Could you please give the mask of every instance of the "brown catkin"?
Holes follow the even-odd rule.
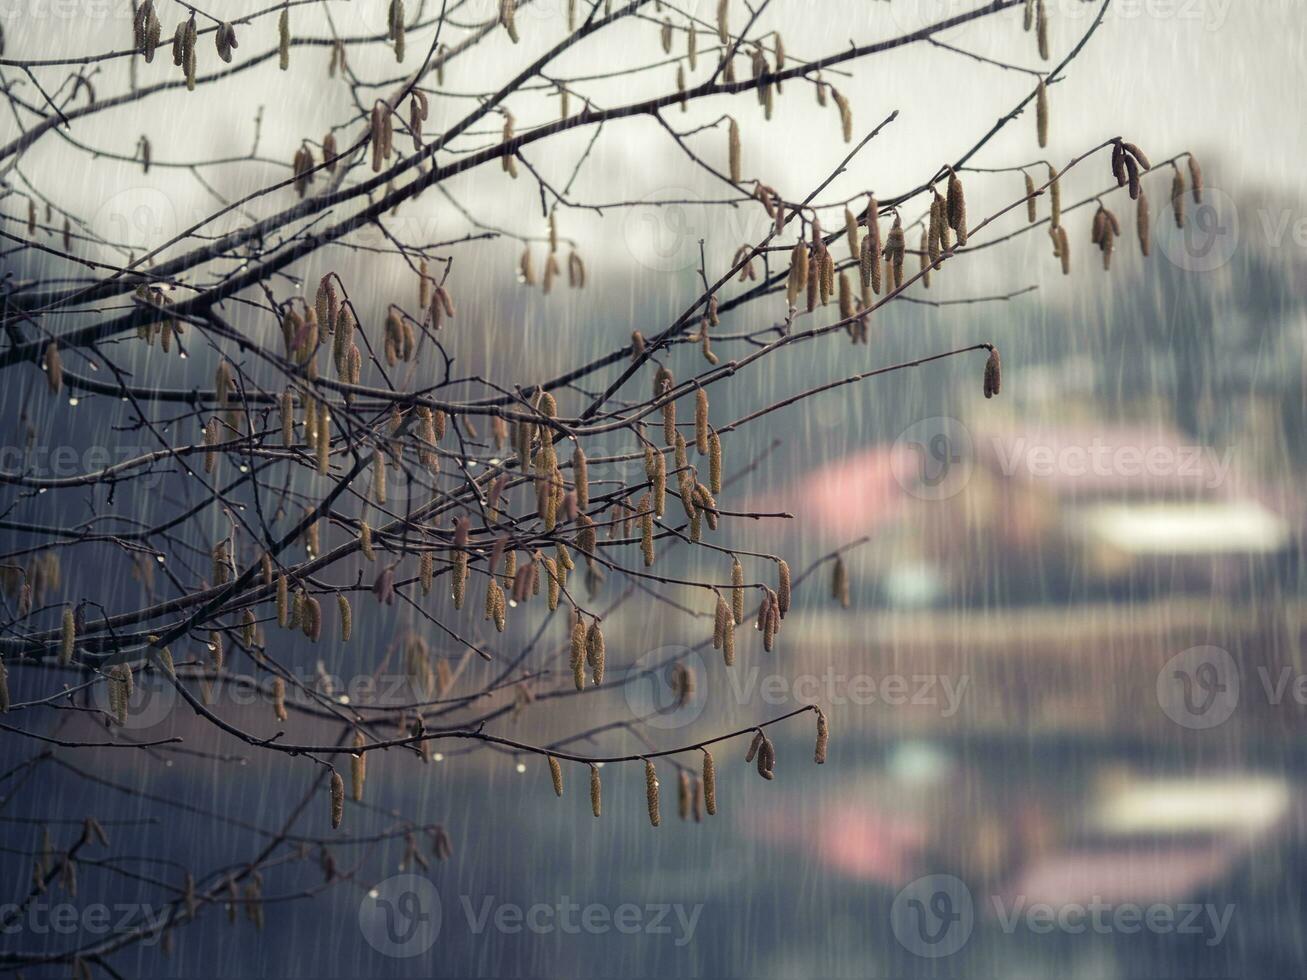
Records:
[[[659,785],[654,765],[650,760],[645,760],[646,798],[649,819],[652,826],[656,828],[660,823],[659,798]]]
[[[1048,29],[1048,19],[1044,0],[1036,0],[1035,24],[1038,52],[1041,60],[1049,61],[1050,51]]]
[[[847,569],[841,556],[837,556],[835,560],[832,575],[832,597],[844,608],[848,608],[850,604],[850,584]]]
[[[1036,191],[1035,185],[1033,179],[1029,173],[1023,173],[1024,178],[1027,209],[1027,214],[1028,222],[1033,224],[1037,219],[1036,199],[1035,195]]]
[[[225,660],[225,647],[223,634],[215,630],[209,633],[208,645],[212,662],[215,670],[221,672],[223,668]]]
[[[829,730],[826,715],[819,707],[816,711],[817,717],[817,731],[814,755],[814,763],[819,764],[825,764],[829,740]]]
[[[419,578],[420,586],[424,595],[428,595],[432,587],[434,576],[434,560],[433,555],[429,552],[423,552],[419,557]]]
[[[547,756],[553,789],[557,797],[561,798],[563,794],[563,784],[561,768],[557,759],[551,755]]]
[[[1177,228],[1183,229],[1185,222],[1185,212],[1184,197],[1186,188],[1183,175],[1177,165],[1174,169],[1171,191],[1171,199],[1173,214]]]
[[[283,7],[279,17],[278,29],[279,33],[279,66],[282,71],[288,70],[289,62],[291,38],[289,24],[289,7]]]
[[[360,750],[365,746],[365,741],[361,732],[356,732],[353,743],[354,752],[351,757],[351,797],[354,802],[361,802],[363,798],[364,787],[366,779],[366,755]]]
[[[722,487],[722,452],[720,436],[714,429],[709,437],[710,479],[709,484],[711,491],[715,494],[720,492]]]
[[[709,455],[709,402],[707,393],[705,389],[699,388],[696,397],[696,447],[700,455]]]
[[[275,718],[281,722],[287,722],[288,715],[285,703],[285,684],[282,678],[278,677],[273,679],[272,684],[272,699]]]
[[[343,817],[345,788],[343,780],[339,773],[333,770],[330,781],[330,801],[331,826],[333,830],[338,829],[341,824]]]
[[[592,764],[590,767],[590,797],[593,816],[597,818],[601,816],[601,781],[598,767]]]
[[[729,117],[728,138],[728,152],[730,180],[734,183],[740,183],[742,179],[742,171],[740,133],[738,124],[733,117]]]
[[[716,815],[717,811],[715,789],[715,765],[713,757],[707,748],[701,750],[703,754],[702,777],[705,806],[708,815]]]
[[[1061,210],[1060,177],[1056,169],[1050,163],[1047,167],[1047,178],[1049,194],[1050,212],[1050,226],[1055,227],[1060,226]]]
[[[984,370],[984,394],[986,398],[990,398],[1000,393],[1001,387],[1001,364],[998,350],[995,346],[990,351]]]
[[[578,619],[572,624],[571,633],[570,665],[572,670],[575,687],[579,691],[585,689],[586,641],[586,626]]]
[[[1201,204],[1204,186],[1203,173],[1200,162],[1190,153],[1187,158],[1191,184],[1192,196],[1195,203]]]
[[[576,493],[576,501],[578,509],[583,512],[589,510],[589,483],[587,458],[579,442],[574,449],[573,458],[573,468]]]
[[[778,561],[778,580],[777,593],[779,614],[784,617],[789,610],[791,602],[791,573],[787,562],[782,559]]]
[[[967,241],[967,220],[965,194],[960,178],[950,170],[947,188],[946,208],[948,224],[956,233],[959,246],[965,246]]]
[[[732,571],[732,608],[735,624],[742,624],[744,617],[745,596],[744,591],[744,573],[742,565],[737,558],[733,558]]]
[[[1150,211],[1147,195],[1141,192],[1137,201],[1137,232],[1141,253],[1145,257],[1150,255]]]
[[[592,623],[585,635],[586,661],[591,668],[593,683],[597,686],[603,683],[606,655],[605,640],[597,618]]]
[[[1047,147],[1049,122],[1049,108],[1045,80],[1041,77],[1036,93],[1036,114],[1038,147],[1042,148]]]
[[[276,602],[278,625],[286,629],[289,625],[289,583],[285,574],[280,574],[277,579]]]
[[[499,22],[505,29],[512,43],[517,44],[520,39],[516,26],[515,15],[517,0],[500,0],[499,7]]]
[[[658,451],[654,457],[654,474],[651,484],[654,496],[654,506],[655,514],[660,517],[665,514],[666,488],[666,456]]]
[[[311,596],[305,596],[305,623],[303,623],[303,633],[316,644],[322,638],[323,632],[323,604]]]
[[[645,567],[652,567],[655,562],[655,551],[653,505],[651,496],[647,491],[639,501],[637,508],[640,514],[641,548]]]
[[[66,666],[71,662],[74,652],[76,637],[76,629],[74,613],[72,608],[66,606],[62,612],[61,643],[58,661],[61,666]]]
[[[51,340],[45,348],[44,357],[44,362],[49,390],[54,394],[58,394],[62,388],[63,378],[61,358],[57,342]]]
[[[337,595],[338,611],[340,622],[340,637],[342,642],[348,642],[352,633],[352,611],[348,598],[341,592]]]

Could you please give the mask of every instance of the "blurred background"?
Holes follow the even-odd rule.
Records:
[[[775,653],[746,635],[734,670],[694,650],[704,628],[653,602],[623,604],[606,622],[611,689],[575,708],[526,703],[495,731],[538,744],[636,715],[653,745],[684,745],[818,702],[831,720],[830,761],[814,767],[810,715],[776,726],[776,780],[759,780],[739,738],[718,747],[718,816],[678,821],[673,777],[665,777],[663,827],[649,828],[638,767],[605,767],[603,818],[591,817],[583,766],[567,766],[561,802],[538,760],[450,746],[426,764],[399,755],[369,761],[368,806],[349,809],[352,834],[380,833],[406,814],[447,827],[454,856],[420,867],[397,839],[342,848],[331,859],[357,876],[326,890],[320,853],[269,876],[263,930],[210,908],[171,947],[133,946],[111,961],[127,976],[1284,977],[1306,974],[1303,727],[1307,705],[1303,591],[1307,217],[1293,100],[1304,89],[1303,20],[1293,2],[1111,2],[1101,26],[1052,91],[1052,140],[1041,154],[1026,113],[971,162],[980,168],[1068,159],[1119,134],[1161,159],[1190,150],[1202,160],[1207,190],[1181,231],[1165,209],[1170,170],[1143,179],[1155,206],[1150,258],[1126,235],[1107,274],[1089,245],[1089,208],[1069,213],[1074,270],[1065,278],[1040,230],[948,264],[930,286],[877,313],[866,349],[837,336],[767,360],[712,399],[715,422],[856,372],[989,340],[1003,351],[1003,394],[982,398],[979,360],[954,359],[836,389],[734,433],[726,448],[736,510],[791,515],[731,526],[731,547],[783,554],[797,574],[849,542],[850,607],[832,600],[828,563],[801,581]],[[523,240],[544,234],[537,186],[477,171],[430,190],[393,219],[424,242],[495,232],[453,251],[458,323],[450,343],[462,371],[526,385],[668,323],[696,294],[701,239],[711,271],[767,226],[759,208],[656,202],[725,196],[647,119],[607,126],[580,171],[577,209],[562,211],[559,230],[591,266],[591,286],[545,296],[513,280]],[[235,863],[261,838],[245,822],[278,827],[317,772],[225,740],[145,681],[133,709],[135,737],[180,736],[223,761],[200,765],[179,754],[57,752],[29,778],[18,768],[40,748],[1,734],[0,879],[22,894],[42,832],[93,811],[136,859],[129,878],[84,868],[75,903],[149,910],[182,865]],[[294,53],[314,66],[302,76],[259,68],[226,90],[155,98],[44,138],[5,179],[43,192],[137,248],[166,239],[227,198],[282,177],[299,140],[349,115],[346,95],[325,82],[325,48]],[[976,141],[1030,89],[1030,76],[924,43],[828,75],[852,100],[859,137],[895,109],[901,113],[820,199],[904,191]],[[745,171],[800,199],[843,159],[838,116],[798,89],[765,124],[755,102],[708,103],[668,118],[685,131],[740,117]],[[977,5],[960,0],[776,3],[759,20],[803,58],[903,32]],[[28,402],[40,375],[6,387],[5,471],[31,466],[28,420],[54,445],[129,455],[116,399]],[[7,58],[33,58],[127,46],[131,16],[67,16],[37,0],[16,0],[2,11]],[[438,130],[562,32],[557,2],[523,10],[523,46],[501,39],[451,68],[432,115]],[[287,649],[306,677],[352,693],[359,678],[387,677],[400,624],[363,611],[351,647]],[[402,262],[357,251],[325,250],[279,290],[337,269],[380,324],[385,302],[414,288]],[[951,46],[1016,65],[1038,65],[1016,11],[938,36]],[[657,23],[623,25],[617,41],[568,53],[559,76],[596,75],[657,49]],[[97,157],[149,134],[161,160],[248,153],[261,111],[258,152],[197,182],[195,173]],[[141,584],[86,563],[64,570],[66,588],[139,606]],[[985,216],[1022,195],[1018,173],[965,174],[972,216]],[[1054,60],[1081,40],[1101,4],[1050,2]],[[134,348],[122,362],[169,385],[213,368]],[[546,173],[568,175],[593,135],[585,130],[525,154]],[[61,948],[76,934],[26,921],[0,935],[0,949]],[[666,87],[670,70],[594,86],[596,104],[615,105]],[[1068,177],[1062,200],[1076,202],[1112,185],[1105,153]],[[11,512],[55,525],[78,515],[9,489]],[[677,654],[697,667],[695,693],[678,701],[668,671],[643,672]],[[234,721],[269,727],[268,706],[214,692]],[[324,6],[375,30],[385,6],[358,1]],[[515,619],[503,649],[534,642],[544,611]],[[616,731],[581,744],[592,751],[641,751],[636,737]],[[10,280],[54,274],[28,253],[5,259]],[[725,329],[757,329],[784,312],[755,303]],[[690,139],[720,166],[726,139],[719,126]],[[354,66],[384,81],[398,71],[385,50]],[[520,130],[554,110],[544,95],[517,108]],[[236,308],[238,327],[269,339],[279,327]],[[985,232],[995,239],[1023,227],[1021,208]],[[123,501],[146,518],[172,501]],[[490,669],[470,664],[459,683],[484,683]],[[1134,227],[1121,191],[1104,200]],[[152,804],[150,794],[188,801],[196,810]],[[291,191],[251,209],[286,207]]]

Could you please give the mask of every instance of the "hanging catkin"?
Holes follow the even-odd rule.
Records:
[[[647,491],[641,498],[638,504],[640,515],[641,547],[645,567],[653,567],[655,560],[654,527],[653,505],[651,496]]]
[[[593,816],[597,819],[601,814],[601,781],[598,767],[591,763],[590,770],[590,797]]]
[[[846,237],[851,259],[858,260],[860,256],[860,246],[858,222],[850,208],[846,207],[844,213]]]
[[[287,576],[283,573],[278,576],[277,582],[276,599],[278,625],[286,629],[289,625],[289,592]]]
[[[649,819],[652,827],[658,827],[660,823],[659,800],[659,785],[654,765],[650,760],[645,760],[646,797]]]
[[[364,786],[366,779],[366,755],[362,750],[365,744],[364,738],[361,732],[356,732],[353,741],[354,752],[351,756],[351,796],[354,802],[361,802],[363,798]]]
[[[1033,179],[1029,173],[1023,172],[1027,209],[1027,213],[1028,223],[1034,224],[1037,219],[1036,200],[1035,196],[1036,190]]]
[[[66,666],[71,662],[74,652],[76,637],[76,627],[74,613],[71,607],[65,606],[62,616],[61,639],[60,651],[58,661],[61,666]]]
[[[832,98],[835,102],[840,115],[843,140],[846,144],[852,142],[853,136],[853,118],[851,106],[847,98],[832,85],[830,89]]]
[[[1136,217],[1138,239],[1142,255],[1147,258],[1150,253],[1150,210],[1147,196],[1142,192],[1138,195]]]
[[[182,57],[186,86],[188,91],[193,91],[196,84],[196,46],[198,34],[195,15],[193,12],[185,25],[182,48]]]
[[[579,442],[574,449],[573,458],[573,472],[576,491],[576,503],[579,510],[586,512],[589,508],[589,483],[587,458]]]
[[[850,585],[847,569],[841,556],[837,556],[833,564],[831,595],[844,608],[848,608],[850,604]]]
[[[517,0],[499,0],[499,22],[505,29],[512,43],[517,44],[520,40],[515,21],[515,15]]]
[[[1192,197],[1195,203],[1202,204],[1202,195],[1204,187],[1203,172],[1200,163],[1193,154],[1188,154],[1187,162],[1191,180]]]
[[[563,784],[561,768],[557,759],[550,754],[547,758],[550,771],[552,786],[557,797],[561,798],[563,794]]]
[[[737,558],[733,558],[732,567],[732,605],[733,617],[736,624],[742,624],[744,617],[745,605],[744,582],[744,573],[742,565]]]
[[[967,220],[965,195],[962,183],[956,173],[950,168],[947,188],[946,209],[949,228],[953,229],[957,236],[958,246],[965,246],[967,241]]]
[[[598,619],[594,619],[585,636],[586,656],[586,662],[591,667],[593,683],[597,686],[603,683],[606,656],[605,641]]]
[[[825,764],[829,740],[829,730],[826,716],[821,709],[817,707],[817,731],[814,758],[815,764]]]
[[[895,219],[888,236],[885,247],[886,257],[890,265],[892,280],[892,288],[897,289],[902,287],[903,281],[903,268],[906,251],[905,236],[900,217],[896,214]]]
[[[984,396],[988,399],[1000,393],[1001,387],[1001,366],[999,353],[997,347],[992,347],[984,369]]]
[[[397,62],[403,62],[405,54],[406,31],[404,7],[403,0],[391,0],[388,15],[388,35],[394,44],[395,57]],[[417,136],[415,132],[415,141]]]
[[[284,6],[280,14],[278,26],[279,36],[279,66],[282,71],[288,70],[289,62],[291,39],[289,23],[289,6]]]
[[[113,666],[109,673],[109,694],[111,711],[119,725],[125,725],[134,687],[134,680],[130,665],[124,663]]]
[[[1041,76],[1036,92],[1036,114],[1038,147],[1043,148],[1047,146],[1049,121],[1049,108],[1045,81]]]
[[[1173,215],[1177,228],[1183,229],[1185,222],[1185,211],[1184,198],[1186,189],[1184,177],[1178,166],[1173,164],[1173,179],[1171,189],[1171,199]]]
[[[332,829],[338,829],[342,821],[343,815],[345,789],[343,780],[339,773],[333,769],[330,781],[330,816]]]
[[[716,815],[717,810],[715,788],[715,765],[713,757],[707,748],[703,748],[702,779],[705,805],[708,815]]]
[[[573,672],[574,683],[577,690],[584,690],[586,681],[585,669],[586,627],[578,617],[573,623],[571,630],[570,666]]]
[[[287,722],[288,715],[285,703],[285,684],[282,678],[278,677],[273,679],[272,684],[272,699],[275,719],[281,722]]]
[[[720,436],[714,429],[709,437],[710,479],[709,485],[711,490],[714,494],[721,492],[722,482],[722,450]]]
[[[1044,0],[1036,0],[1035,26],[1037,39],[1038,52],[1041,60],[1049,61],[1050,51],[1048,29],[1048,19]]]
[[[352,633],[352,611],[348,598],[342,593],[338,593],[337,597],[338,611],[340,622],[340,637],[342,642],[348,642]]]
[[[709,403],[706,389],[700,387],[697,392],[696,399],[696,447],[700,455],[707,455],[709,451]]]
[[[741,144],[739,127],[734,117],[729,117],[728,137],[729,171],[731,182],[738,184],[742,179]]]
[[[62,388],[63,376],[61,358],[57,342],[52,340],[46,346],[43,359],[48,387],[52,394],[58,394]]]
[[[1050,226],[1055,227],[1060,226],[1061,210],[1060,177],[1056,169],[1050,163],[1047,167],[1047,177],[1050,207]]]

